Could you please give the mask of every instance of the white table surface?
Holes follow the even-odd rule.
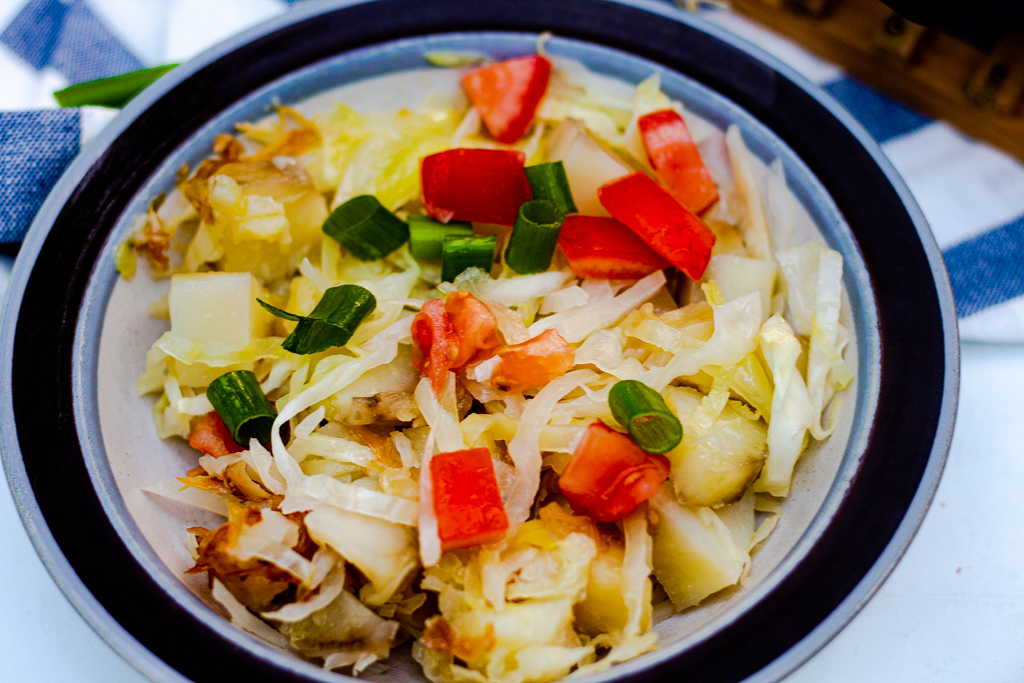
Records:
[[[864,610],[824,649],[790,677],[786,683],[1017,683],[1024,680],[1024,446],[1020,430],[1024,423],[1024,346],[964,345],[959,412],[951,452],[937,495],[917,536],[897,568]],[[117,655],[75,611],[51,579],[36,554],[21,523],[5,481],[0,484],[0,678],[5,683],[143,683],[146,679]],[[10,260],[0,258],[0,297]]]

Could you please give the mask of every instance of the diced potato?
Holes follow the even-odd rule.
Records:
[[[309,315],[321,298],[320,291],[309,278],[299,275],[292,280],[288,300],[284,310],[297,315]],[[295,330],[297,323],[293,321],[277,318],[275,324],[282,336],[286,336]]]
[[[285,203],[285,214],[290,224],[291,236],[295,244],[303,245],[319,242],[323,237],[321,230],[322,226],[328,215],[327,205],[323,195],[310,190],[295,200]]]
[[[407,576],[419,564],[415,537],[411,529],[391,522],[327,506],[322,506],[308,513],[304,521],[311,536],[317,543],[328,545],[359,569],[372,582],[361,590],[360,599],[373,607],[385,603],[401,585]]]
[[[659,520],[653,528],[653,572],[678,610],[698,604],[707,597],[738,582],[749,561],[749,553],[738,547],[728,527],[709,508],[697,508],[681,505],[674,500],[670,489],[666,485],[651,501]]]
[[[748,253],[738,229],[724,220],[707,220],[706,224],[716,236],[716,240],[712,252],[713,256],[728,254],[747,257]]]
[[[597,190],[601,185],[630,173],[631,169],[593,138],[579,122],[567,118],[553,132],[549,142],[548,153],[549,161],[563,161],[573,198],[581,215],[610,216],[597,199]]]
[[[737,500],[760,471],[767,455],[767,428],[761,420],[751,421],[740,412],[746,410],[738,401],[729,400],[713,422],[702,404],[701,394],[692,389],[682,387],[669,389],[668,404],[682,422],[684,429],[684,440],[667,455],[672,465],[671,472],[672,483],[681,500],[690,505],[716,507]]]
[[[776,267],[773,262],[730,254],[712,256],[706,272],[705,278],[716,283],[726,301],[731,301],[756,290],[761,293],[761,302],[762,320],[766,320],[770,314],[771,304],[771,297],[776,275]]]
[[[173,274],[168,298],[172,331],[196,343],[215,341],[244,345],[254,339],[269,336],[273,317],[256,302],[257,297],[265,298],[266,294],[257,280],[248,273]]]
[[[591,563],[585,598],[574,605],[576,629],[591,636],[622,630],[628,619],[628,609],[621,593],[623,547],[618,545],[611,545],[606,549],[602,550]]]

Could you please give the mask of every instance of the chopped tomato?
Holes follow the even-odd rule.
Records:
[[[457,348],[458,343],[451,326],[451,322],[445,311],[443,299],[427,301],[413,320],[411,334],[420,355],[413,358],[413,364],[421,372],[429,377],[435,394],[439,395],[443,390],[451,360],[449,348]]]
[[[198,418],[189,436],[189,445],[205,454],[217,457],[246,450],[243,446],[236,443],[232,435],[221,418],[214,410]]]
[[[505,225],[514,225],[521,204],[532,199],[532,192],[524,171],[525,155],[518,151],[458,148],[423,157],[421,164],[422,201],[429,215],[443,223],[454,220]]]
[[[546,91],[551,73],[551,63],[541,55],[508,60],[472,71],[463,77],[462,86],[467,96],[479,112],[488,130],[499,143],[512,144],[521,138],[533,119],[538,106]]]
[[[664,456],[646,453],[627,435],[617,432],[600,421],[588,427],[559,480],[559,487],[575,512],[586,515],[597,521],[608,522],[624,519],[640,505],[654,495],[670,473],[670,463]]]
[[[480,545],[500,539],[504,536],[509,526],[489,451],[485,448],[477,448],[433,455],[430,462],[434,510],[443,551]]]
[[[668,268],[671,264],[663,258],[626,226],[613,218],[575,215],[569,215],[564,221],[558,241],[573,271],[579,276],[606,279],[639,279],[657,270]]]
[[[497,332],[496,320],[484,304],[467,292],[458,291],[450,293],[446,300],[437,299],[427,302],[413,320],[411,333],[419,355],[412,360],[415,367],[430,378],[435,394],[439,395],[443,390],[448,371],[459,369],[476,357],[487,353],[502,344]]]
[[[450,319],[456,342],[456,352],[449,367],[453,369],[461,368],[483,352],[487,352],[501,345],[501,339],[498,335],[496,319],[485,304],[468,292],[462,291],[450,292],[445,301],[445,311]]]
[[[694,281],[700,280],[708,264],[715,241],[715,235],[703,222],[656,182],[642,172],[638,171],[602,185],[598,190],[598,196],[601,203],[615,218],[626,225],[665,259],[680,269]]]
[[[718,190],[707,169],[681,115],[672,108],[650,113],[639,118],[638,127],[652,166],[663,184],[673,196],[692,212],[699,214],[711,207],[719,198]]]
[[[542,386],[569,371],[573,366],[575,358],[575,351],[556,330],[548,330],[537,336],[522,343],[500,347],[496,352],[500,360],[491,377],[491,383],[499,389],[509,392],[520,392],[532,387]]]

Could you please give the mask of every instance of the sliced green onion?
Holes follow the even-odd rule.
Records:
[[[531,187],[533,199],[543,199],[553,202],[563,214],[577,213],[577,208],[574,202],[562,160],[527,167],[523,170]]]
[[[466,237],[474,234],[470,223],[455,221],[444,224],[426,216],[413,215],[408,217],[410,250],[412,257],[418,259],[442,259],[442,245],[446,237]]]
[[[360,195],[345,202],[334,210],[328,217],[322,227],[323,232],[336,240],[362,261],[375,261],[387,256],[402,246],[409,238],[409,226],[380,204],[376,197],[369,195]]]
[[[466,52],[458,52],[436,51],[423,54],[425,59],[432,65],[436,67],[447,68],[475,66],[487,63],[490,59],[489,57],[480,53]]]
[[[668,408],[664,399],[658,392],[638,380],[624,380],[616,383],[609,392],[608,403],[613,416],[621,424],[627,427],[630,434],[640,447],[649,453],[664,454],[676,447],[682,439],[683,429],[679,420]]]
[[[295,329],[282,344],[283,348],[293,353],[304,355],[318,353],[332,347],[343,346],[349,341],[359,326],[376,309],[376,299],[370,291],[358,285],[345,284],[328,289],[308,317],[292,314],[257,299],[264,308],[275,316],[298,323]]]
[[[209,384],[207,391],[207,397],[238,445],[248,448],[251,438],[256,438],[262,445],[270,441],[273,422],[278,414],[262,390],[254,372],[246,370],[239,370],[226,373],[218,377]]]
[[[505,252],[505,261],[512,270],[519,274],[530,274],[544,272],[549,268],[564,218],[563,214],[555,203],[542,199],[522,203]]]
[[[446,237],[442,245],[442,281],[451,282],[465,270],[472,267],[480,268],[489,274],[493,264],[497,241],[496,235],[483,236]]]
[[[137,71],[107,78],[76,84],[54,93],[55,98],[61,107],[101,106],[111,108],[120,108],[126,105],[130,100],[164,74],[174,68],[178,64],[170,64]]]

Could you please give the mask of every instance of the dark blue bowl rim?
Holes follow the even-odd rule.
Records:
[[[11,397],[0,413],[4,461],[21,515],[46,566],[82,615],[129,661],[155,680],[211,680],[250,675],[281,680],[315,680],[282,662],[263,659],[209,629],[163,592],[135,561],[106,518],[83,462],[73,415],[72,358],[77,312],[99,252],[127,202],[164,157],[223,107],[280,76],[346,50],[424,34],[460,31],[545,31],[606,45],[661,63],[718,91],[758,118],[795,151],[829,190],[855,235],[874,287],[882,348],[882,367],[877,416],[862,463],[838,511],[814,548],[768,596],[715,635],[675,657],[628,676],[644,680],[683,675],[695,681],[778,680],[823,646],[877,589],[909,543],[935,491],[952,433],[958,381],[958,346],[953,302],[941,258],[914,199],[870,136],[826,94],[772,58],[706,22],[657,3],[640,0],[492,0],[486,3],[457,0],[382,0],[355,2],[341,0],[302,7],[230,40],[167,75],[137,99],[67,171],[40,212],[22,248],[4,313],[0,381]]]

